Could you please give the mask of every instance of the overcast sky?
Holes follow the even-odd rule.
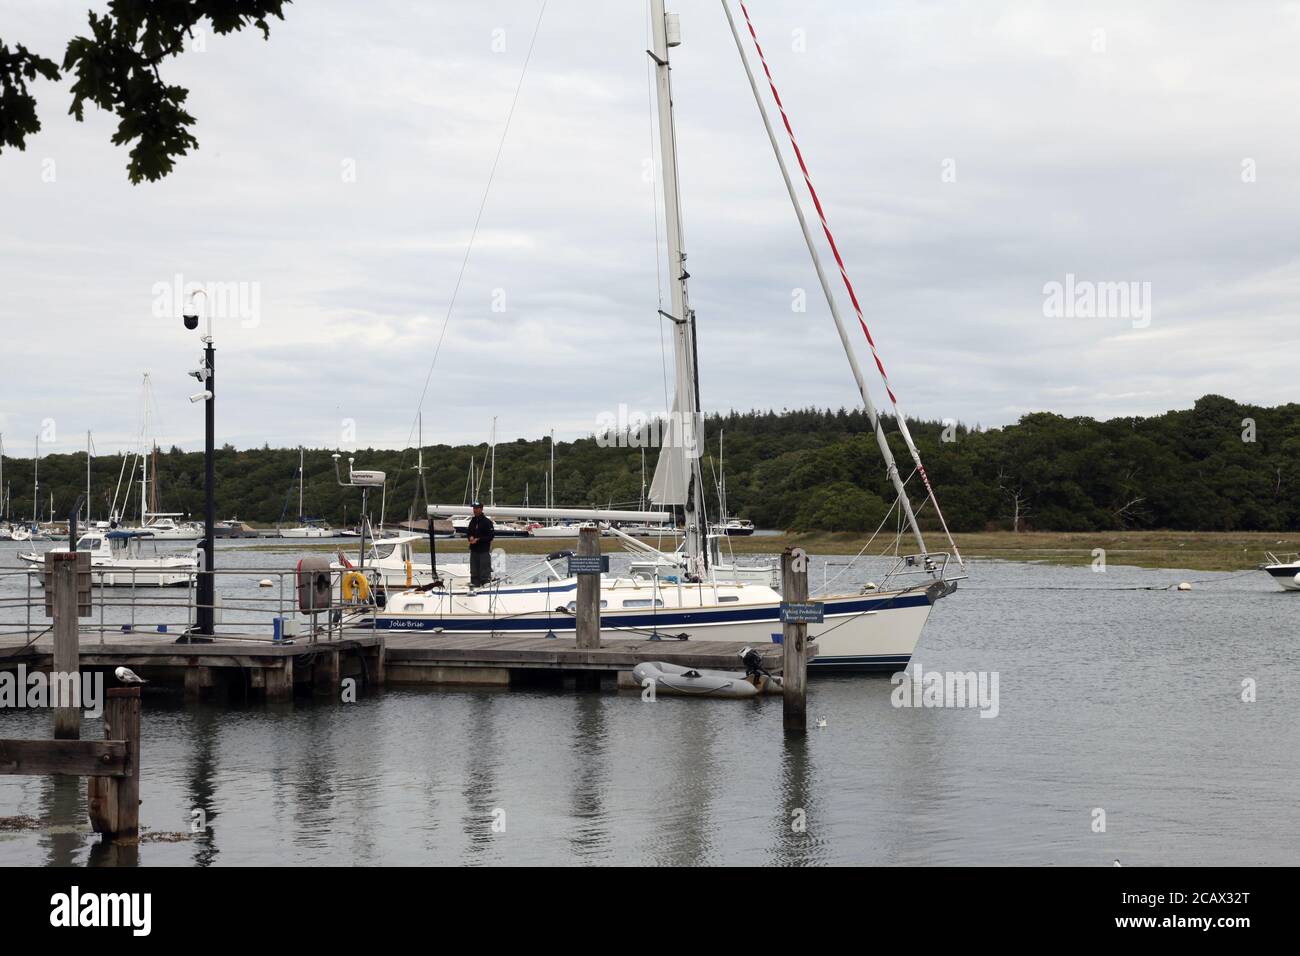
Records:
[[[1100,416],[1161,413],[1212,391],[1264,405],[1296,400],[1300,230],[1300,5],[1293,3],[842,3],[751,0],[751,12],[901,404],[908,415],[1003,425],[1034,409]],[[27,455],[44,419],[55,423],[54,451],[79,449],[89,428],[103,452],[129,443],[140,428],[142,373],[152,374],[159,444],[201,448],[202,406],[189,404],[200,345],[159,289],[183,281],[241,283],[257,315],[217,319],[219,442],[337,447],[350,418],[360,447],[405,445],[540,8],[540,2],[309,2],[293,3],[266,43],[256,34],[216,37],[161,68],[165,79],[188,87],[200,145],[164,182],[130,186],[124,149],[109,143],[116,119],[89,108],[82,125],[67,117],[68,84],[36,83],[44,128],[23,151],[0,154],[0,427],[9,455]],[[658,300],[645,4],[550,0],[424,405],[425,443],[485,441],[493,415],[501,438],[588,434],[603,411],[663,409],[665,392]],[[717,0],[680,0],[684,44],[673,52],[683,203],[706,410],[855,405],[856,392]],[[68,37],[86,31],[86,0],[0,0],[0,36],[60,60]],[[1050,314],[1045,286],[1134,282],[1150,290],[1150,314]]]

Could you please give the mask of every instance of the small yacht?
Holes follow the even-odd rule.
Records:
[[[77,541],[76,550],[90,552],[93,584],[107,586],[149,586],[160,587],[188,585],[199,564],[198,551],[158,553],[155,546],[149,554],[144,549],[145,544],[152,544],[152,533],[136,530],[114,530],[106,532],[93,531],[85,534]],[[19,553],[18,557],[34,573],[43,573],[46,553],[70,551],[67,546],[56,546],[48,551]]]
[[[1300,591],[1300,553],[1289,553],[1278,556],[1271,552],[1266,552],[1267,561],[1258,567],[1265,572],[1284,590],[1291,591]]]
[[[749,536],[754,534],[755,528],[753,522],[746,519],[732,518],[714,526],[713,532],[727,536]]]

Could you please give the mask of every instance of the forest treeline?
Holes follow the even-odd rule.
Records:
[[[1034,412],[1005,427],[987,428],[908,420],[949,527],[956,532],[995,529],[1082,531],[1134,528],[1219,531],[1300,529],[1300,404],[1258,408],[1209,394],[1189,408],[1156,416],[1106,420]],[[728,511],[771,529],[871,531],[883,520],[894,497],[864,412],[809,409],[732,413],[707,418],[703,468],[711,510],[716,510],[717,436],[724,434]],[[259,523],[297,520],[297,449],[237,449],[227,446],[217,451],[217,515]],[[642,451],[589,438],[555,444],[555,501],[570,506],[636,506],[641,493]],[[495,466],[497,503],[542,502],[550,452],[547,438],[497,444]],[[336,485],[330,448],[306,451],[304,512],[335,523],[356,520],[360,493]],[[172,449],[158,452],[158,510],[201,515],[203,454]],[[471,459],[481,467],[487,448],[480,446],[425,446],[425,477],[430,501],[458,504],[466,500]],[[415,450],[355,450],[357,467],[381,469],[388,473],[387,520],[404,520],[416,504]],[[85,454],[46,455],[40,462],[40,512],[48,519],[50,492],[60,519],[85,487]],[[32,517],[32,460],[5,457],[3,470],[15,520]],[[105,457],[92,462],[92,515],[105,517],[117,486],[122,459]],[[937,526],[918,475],[908,485],[924,526]],[[914,467],[892,421],[885,424],[904,478]],[[646,452],[647,482],[652,475],[657,451]],[[126,514],[139,513],[138,482]],[[482,477],[477,494],[488,498],[488,478]]]

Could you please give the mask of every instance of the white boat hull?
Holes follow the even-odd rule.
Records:
[[[184,561],[163,564],[145,563],[128,565],[116,564],[110,566],[92,561],[91,578],[93,586],[116,587],[186,587],[197,570],[197,563]],[[35,560],[28,556],[20,556],[32,573],[42,577],[37,580],[43,580],[44,560]]]
[[[282,538],[307,539],[328,538],[333,536],[333,532],[328,529],[313,527],[282,529],[278,535]]]
[[[688,640],[743,642],[753,644],[781,642],[780,596],[770,589],[754,585],[664,587],[659,590],[667,607],[631,609],[624,601],[648,603],[651,587],[622,579],[602,589],[602,640],[678,639],[683,633]],[[375,616],[376,629],[394,631],[432,631],[449,634],[491,634],[504,637],[553,635],[572,638],[577,630],[570,607],[577,587],[566,581],[543,587],[505,586],[472,592],[405,591],[390,596],[386,609]],[[941,583],[930,588],[817,598],[825,607],[824,623],[808,625],[810,637],[817,641],[817,657],[811,666],[818,669],[897,671],[905,667],[918,642],[934,601],[949,592]],[[712,599],[719,594],[738,598],[723,604]],[[554,607],[530,609],[549,597]],[[746,591],[762,600],[745,601]]]
[[[1300,580],[1296,580],[1300,572],[1300,563],[1292,564],[1267,565],[1262,568],[1284,591],[1300,591]]]

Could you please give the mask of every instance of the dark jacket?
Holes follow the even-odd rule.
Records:
[[[486,515],[477,515],[470,518],[467,530],[468,537],[477,538],[478,542],[470,544],[470,551],[475,552],[485,552],[490,551],[494,535],[494,524]]]

